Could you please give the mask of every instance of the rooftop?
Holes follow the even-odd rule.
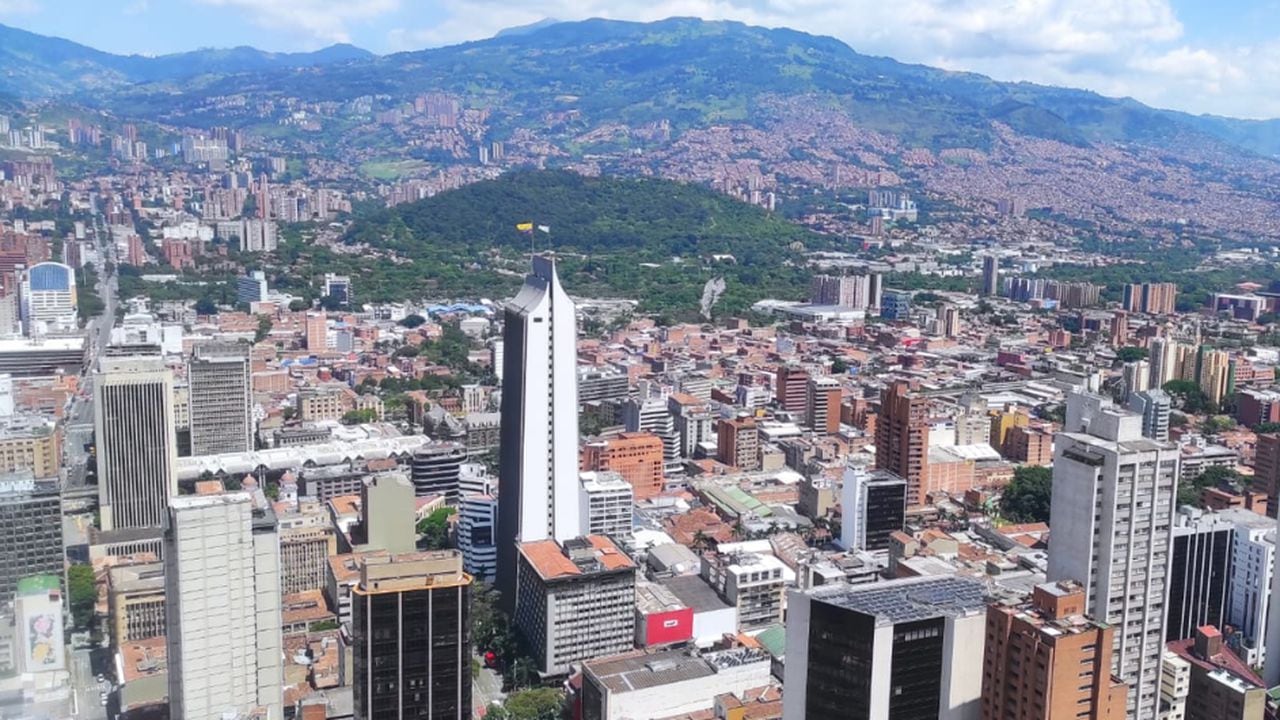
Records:
[[[701,655],[678,649],[633,653],[587,661],[583,668],[611,692],[621,693],[652,688],[711,676],[723,670],[751,663],[769,663],[769,655],[762,650],[751,648],[738,648]]]
[[[566,548],[553,540],[546,540],[519,544],[519,552],[544,580],[590,575],[596,573],[635,568],[632,560],[605,536],[590,535],[565,542]],[[576,561],[569,556],[580,551],[589,551],[581,554],[600,564],[593,568],[591,564]]]
[[[811,599],[875,617],[878,625],[892,625],[943,616],[958,617],[986,611],[985,586],[976,580],[953,576],[941,576],[895,580],[868,586],[834,586],[810,591]]]

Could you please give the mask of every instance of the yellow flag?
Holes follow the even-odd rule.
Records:
[[[532,222],[525,222],[516,224],[516,229],[521,232],[532,232],[534,225]]]

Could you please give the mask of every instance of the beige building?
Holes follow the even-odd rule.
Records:
[[[326,569],[328,565],[328,558],[338,552],[335,530],[323,505],[313,502],[302,502],[296,510],[284,512],[278,516],[279,526],[281,573],[281,593],[288,594],[323,588],[326,583]]]
[[[113,647],[120,648],[143,639],[164,636],[166,628],[164,564],[156,562],[114,567],[110,569],[108,595],[111,623],[111,637]]]
[[[58,477],[61,467],[60,433],[55,428],[45,425],[34,425],[29,427],[11,430],[0,433],[0,473],[10,473],[29,469],[35,478]]]

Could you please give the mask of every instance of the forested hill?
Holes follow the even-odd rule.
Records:
[[[527,171],[511,173],[412,203],[396,206],[354,223],[346,241],[392,250],[414,260],[419,269],[477,264],[477,270],[488,267],[496,249],[508,258],[519,256],[533,246],[559,252],[566,284],[572,293],[645,299],[650,310],[696,311],[704,282],[712,277],[725,276],[729,285],[723,307],[741,309],[764,296],[801,297],[808,285],[800,250],[831,246],[831,240],[755,207],[703,187],[665,180],[587,177],[564,171]],[[520,221],[549,226],[550,234],[536,232],[532,238],[515,230]]]

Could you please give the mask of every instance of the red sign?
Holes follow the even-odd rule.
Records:
[[[652,614],[644,617],[644,633],[643,640],[645,646],[663,645],[688,641],[692,639],[693,627],[693,612],[691,608],[683,608],[678,610],[666,611]]]

